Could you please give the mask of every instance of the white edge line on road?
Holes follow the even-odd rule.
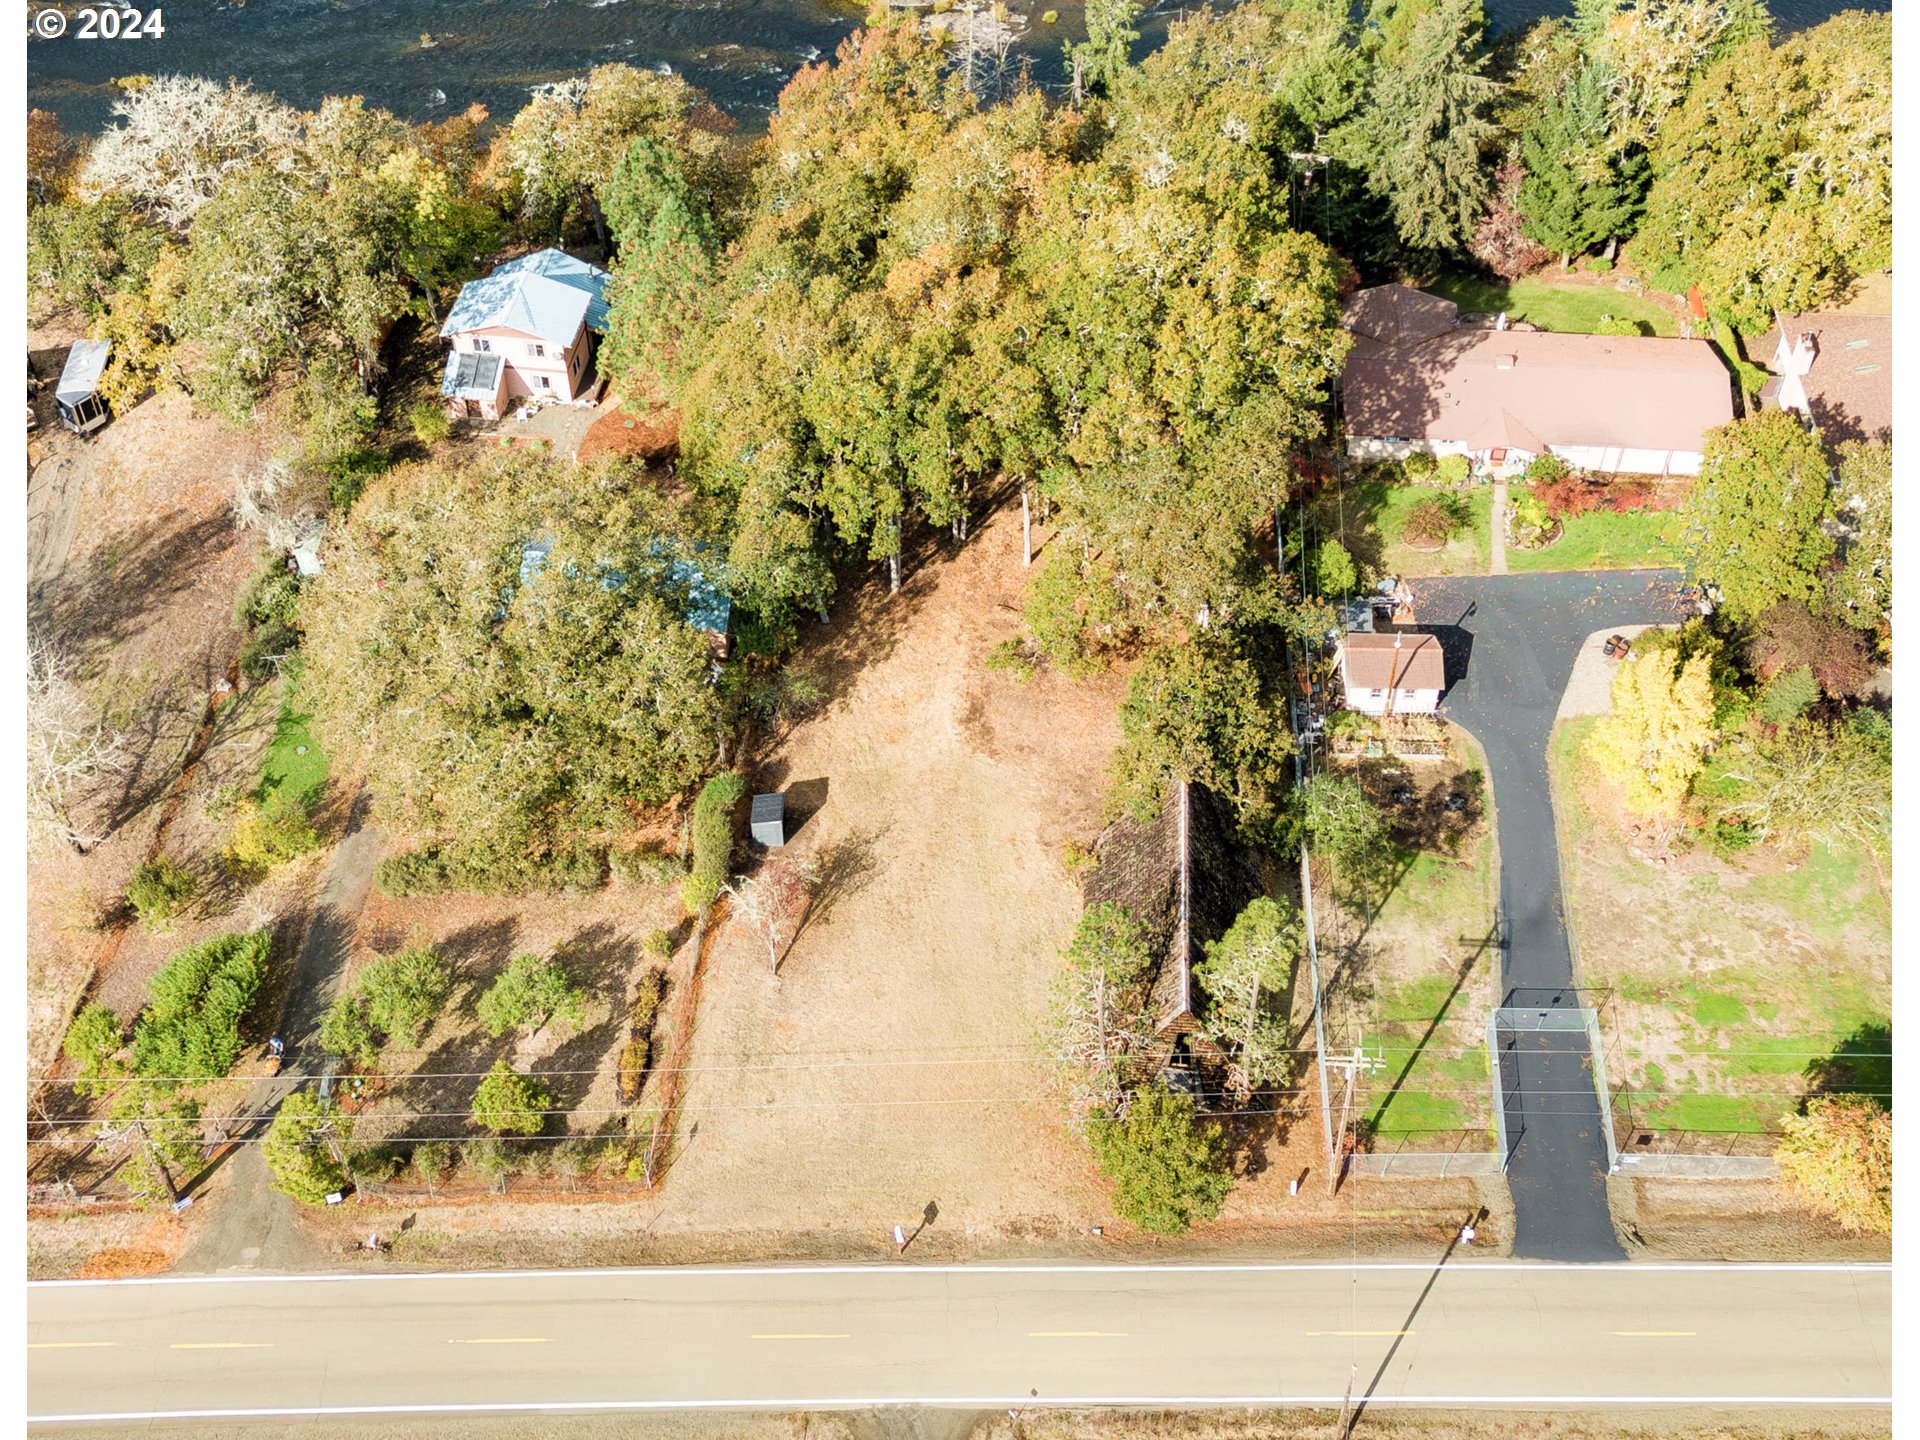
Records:
[[[1375,1271],[1431,1273],[1437,1266],[1432,1260],[1354,1264],[1350,1262],[1161,1262],[1089,1264],[866,1264],[734,1266],[671,1266],[530,1270],[294,1274],[230,1274],[29,1281],[29,1289],[265,1283],[319,1284],[469,1280],[584,1279],[667,1279],[725,1277],[765,1279],[827,1275],[1007,1275],[1090,1274],[1105,1275]],[[1444,1267],[1450,1275],[1523,1272],[1573,1271],[1614,1275],[1657,1273],[1890,1273],[1891,1262],[1617,1262],[1595,1263],[1501,1260],[1452,1262]]]
[[[694,1410],[822,1410],[902,1406],[975,1409],[1143,1406],[1188,1408],[1199,1407],[1270,1408],[1331,1407],[1343,1403],[1343,1396],[1068,1396],[1037,1398],[1019,1393],[1006,1396],[726,1399],[468,1403],[244,1408],[56,1414],[25,1417],[28,1424],[105,1423],[199,1419],[287,1418],[401,1414],[450,1414]],[[1737,1407],[1892,1406],[1892,1398],[1779,1396],[1396,1396],[1370,1396],[1368,1408],[1387,1406],[1441,1408],[1472,1406],[1527,1408],[1542,1406],[1696,1406]]]

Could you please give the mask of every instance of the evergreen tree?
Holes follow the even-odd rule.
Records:
[[[1070,67],[1077,61],[1083,82],[1099,94],[1112,95],[1130,62],[1132,45],[1140,38],[1135,26],[1144,7],[1140,0],[1090,0],[1085,9],[1087,41],[1067,48]]]
[[[1501,88],[1484,74],[1485,59],[1480,50],[1482,24],[1478,0],[1435,0],[1412,24],[1402,50],[1384,49],[1365,110],[1341,132],[1340,147],[1348,162],[1364,170],[1375,193],[1389,206],[1404,244],[1421,250],[1461,249],[1474,232],[1489,190],[1483,153],[1498,134],[1485,112]]]
[[[1227,1147],[1217,1124],[1199,1120],[1193,1098],[1151,1082],[1139,1089],[1124,1120],[1097,1122],[1091,1134],[1100,1169],[1115,1183],[1114,1205],[1124,1219],[1150,1233],[1172,1235],[1217,1216],[1232,1183],[1226,1168]]]
[[[1608,236],[1623,233],[1636,215],[1646,184],[1647,162],[1637,151],[1608,154],[1607,77],[1604,68],[1588,63],[1561,94],[1546,106],[1520,143],[1526,173],[1517,200],[1529,237],[1559,254],[1563,265]]]

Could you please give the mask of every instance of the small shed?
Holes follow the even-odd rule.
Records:
[[[71,348],[56,387],[56,405],[61,420],[77,434],[86,435],[103,426],[110,417],[107,405],[98,392],[99,383],[110,354],[110,343],[105,341],[81,340]]]
[[[776,848],[785,845],[785,794],[776,792],[753,795],[751,803],[750,818],[750,832],[754,841],[764,846]]]

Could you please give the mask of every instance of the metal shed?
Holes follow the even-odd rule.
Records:
[[[77,434],[86,435],[104,425],[110,417],[105,401],[98,394],[98,385],[110,354],[110,344],[106,341],[83,340],[76,343],[70,351],[56,387],[56,404],[61,420]]]
[[[785,840],[785,797],[783,793],[754,794],[751,802],[750,827],[752,838],[759,844],[770,847],[784,846]]]

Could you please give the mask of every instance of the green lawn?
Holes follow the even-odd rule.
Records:
[[[1405,544],[1402,537],[1408,513],[1423,501],[1461,493],[1383,480],[1347,480],[1315,501],[1315,518],[1325,536],[1340,538],[1358,562],[1385,574],[1416,576],[1484,574],[1488,571],[1491,540],[1491,488],[1483,486],[1464,492],[1469,514],[1469,526],[1438,552],[1423,552]]]
[[[1714,1134],[1771,1132],[1815,1083],[1876,1093],[1890,1089],[1891,905],[1879,860],[1865,849],[1817,847],[1796,866],[1762,852],[1739,864],[1693,851],[1662,868],[1632,854],[1601,780],[1582,753],[1596,720],[1564,723],[1554,734],[1550,762],[1569,886],[1567,900],[1585,983],[1611,991],[1601,1016],[1608,1035],[1608,1084],[1635,1125]]]
[[[1525,277],[1510,284],[1471,275],[1442,276],[1424,288],[1455,302],[1463,312],[1507,313],[1511,320],[1528,322],[1549,331],[1595,333],[1603,319],[1609,316],[1641,322],[1644,333],[1668,337],[1678,333],[1674,313],[1655,301],[1614,289],[1611,285],[1561,285],[1540,277]]]
[[[1566,520],[1561,538],[1544,550],[1528,551],[1510,545],[1506,553],[1510,572],[1526,572],[1665,567],[1682,563],[1680,511],[1661,511],[1593,512]]]
[[[1491,925],[1494,887],[1491,841],[1482,840],[1467,864],[1428,854],[1400,855],[1406,868],[1374,918],[1380,933],[1431,937],[1427,973],[1377,981],[1364,1022],[1362,1047],[1385,1063],[1365,1084],[1365,1116],[1377,1137],[1418,1144],[1424,1136],[1451,1142],[1459,1131],[1484,1132],[1484,1149],[1493,1149],[1491,1088],[1485,1025],[1498,979],[1499,956],[1491,945],[1476,953],[1472,940]],[[1466,1148],[1480,1148],[1483,1141],[1477,1133]]]
[[[309,731],[310,712],[301,700],[291,678],[278,682],[283,686],[273,739],[264,766],[258,794],[262,801],[277,791],[312,802],[318,799],[328,773],[328,759]]]

